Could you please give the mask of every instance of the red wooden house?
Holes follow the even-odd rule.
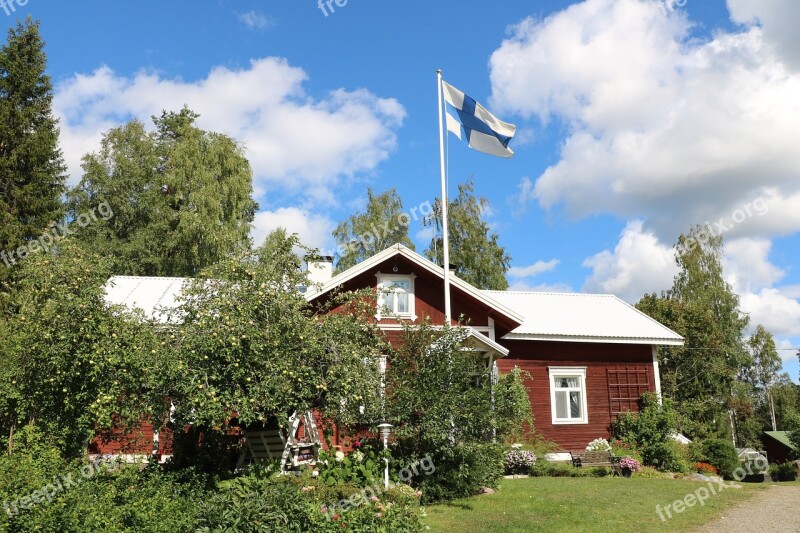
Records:
[[[500,372],[508,372],[516,366],[530,373],[531,380],[527,383],[537,432],[566,450],[579,451],[597,437],[610,437],[611,421],[621,412],[638,410],[638,401],[643,391],[661,392],[656,349],[657,345],[683,345],[682,337],[615,296],[481,290],[451,274],[452,325],[456,325],[458,317],[472,329],[474,344],[497,362]],[[355,290],[367,287],[379,288],[375,319],[390,340],[396,341],[402,328],[400,321],[419,322],[427,318],[435,325],[444,325],[444,269],[398,243],[327,281],[322,276],[331,271],[326,265],[311,274],[323,285],[307,292],[306,297],[312,305],[324,299],[335,289]],[[392,314],[381,313],[388,308]]]
[[[637,411],[640,395],[645,391],[661,392],[656,349],[657,345],[683,345],[683,338],[613,295],[602,295],[481,290],[451,274],[452,326],[459,320],[469,329],[471,347],[482,354],[503,373],[517,366],[529,373],[532,378],[527,383],[537,432],[567,451],[582,451],[589,442],[599,437],[609,438],[613,418],[623,411]],[[320,305],[336,290],[376,289],[375,321],[391,342],[398,343],[404,322],[418,323],[428,318],[433,325],[444,325],[444,269],[399,243],[332,278],[332,261],[309,265],[309,275],[315,283],[305,294],[310,306]],[[150,278],[116,277],[109,281],[108,300],[113,303],[139,307],[152,314],[156,308],[171,306],[184,280],[173,278]],[[112,453],[97,442],[94,450],[99,453]]]

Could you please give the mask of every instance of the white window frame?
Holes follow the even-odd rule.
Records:
[[[408,275],[401,275],[383,274],[379,272],[376,274],[377,280],[377,288],[376,317],[379,321],[383,318],[397,318],[414,320],[418,319],[415,312],[415,280],[416,276],[412,274]],[[403,313],[395,313],[391,312],[386,315],[383,315],[384,310],[382,304],[382,292],[384,285],[400,281],[408,282],[409,288],[407,292],[408,296],[408,311]]]
[[[586,367],[548,367],[550,387],[550,396],[551,406],[552,424],[557,425],[573,425],[588,424],[588,408],[586,378]],[[556,386],[555,379],[564,377],[578,377],[581,396],[581,418],[570,418],[566,419],[557,417],[556,402]]]

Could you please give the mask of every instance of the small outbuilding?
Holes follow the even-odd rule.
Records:
[[[792,443],[789,437],[789,432],[785,431],[766,431],[761,438],[764,445],[764,449],[767,453],[770,463],[781,464],[789,462],[792,458],[797,449]]]

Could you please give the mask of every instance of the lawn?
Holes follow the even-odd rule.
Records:
[[[701,482],[655,478],[542,478],[504,480],[496,494],[478,496],[450,504],[427,507],[426,523],[432,531],[473,531],[506,533],[540,531],[593,531],[636,532],[656,530],[665,531],[683,531],[705,524],[726,508],[749,497],[766,485],[744,484],[741,489],[727,488],[714,495],[710,495],[703,506],[697,504],[678,514],[672,513],[673,518],[662,521],[656,510],[656,505],[665,506],[707,485]]]

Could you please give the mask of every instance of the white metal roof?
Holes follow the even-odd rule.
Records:
[[[607,295],[510,291],[484,291],[492,297],[524,317],[523,324],[506,335],[503,339],[542,340],[667,345],[682,345],[684,341],[681,336],[615,296]]]
[[[168,322],[162,311],[174,309],[177,305],[177,299],[184,285],[188,280],[184,278],[120,276],[112,276],[105,285],[106,295],[106,302],[111,305],[121,305],[131,309],[137,308],[142,310],[147,318],[153,319],[163,322]]]

